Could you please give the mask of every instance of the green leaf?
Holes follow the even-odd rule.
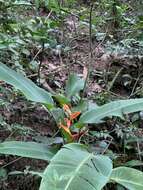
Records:
[[[82,113],[88,110],[88,100],[81,100],[78,104],[77,106],[73,107],[72,108],[72,112],[77,112],[78,111]]]
[[[51,113],[56,122],[57,126],[62,120],[64,120],[65,115],[64,114],[63,109],[59,108],[56,108],[52,109],[50,113]]]
[[[95,189],[97,190],[101,190],[108,181],[112,171],[112,163],[110,159],[108,157],[104,156],[95,155],[91,153],[88,152],[84,145],[76,144],[77,143],[72,143],[63,147],[54,157],[44,172],[40,187],[40,190],[82,190],[91,190]]]
[[[111,176],[111,180],[113,180],[113,181],[118,183],[122,185],[128,189],[131,190],[143,190],[143,172],[137,170],[132,168],[124,167],[119,167],[114,169],[113,170]]]
[[[58,12],[60,10],[59,7],[60,9],[59,5],[58,0],[47,0],[49,1],[45,1],[45,5],[50,9],[56,12]]]
[[[139,160],[132,160],[130,161],[129,161],[123,164],[124,166],[131,167],[139,166],[143,166],[143,162]]]
[[[104,105],[96,108],[97,109],[90,110],[81,115],[79,122],[84,123],[97,123],[102,119],[106,117],[117,116],[123,118],[123,115],[126,114],[143,110],[143,98],[141,98],[139,99],[121,100],[115,101]]]
[[[62,106],[65,104],[69,104],[70,102],[70,100],[68,98],[61,94],[56,94],[58,95],[53,95],[53,98]]]
[[[16,155],[18,156],[32,158],[45,160],[50,161],[53,157],[55,155],[56,151],[55,149],[50,147],[50,146],[40,143],[33,142],[29,142],[13,141],[5,141],[7,142],[0,143],[0,154]]]
[[[84,87],[84,80],[80,78],[75,74],[71,74],[67,82],[66,87],[66,94],[68,98],[70,98],[80,92],[80,89],[81,91]]]
[[[18,89],[25,95],[27,99],[35,102],[39,102],[51,106],[53,105],[53,101],[51,97],[51,94],[35,85],[32,81],[27,78],[26,78],[22,75],[16,72],[5,65],[1,63],[0,64],[0,80],[2,80],[13,86],[17,89]]]

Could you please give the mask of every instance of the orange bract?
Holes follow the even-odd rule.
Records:
[[[59,128],[61,128],[66,132],[72,137],[72,135],[68,127],[61,124],[60,123]]]
[[[68,105],[66,104],[64,104],[63,107],[64,111],[68,112],[70,115],[71,111]]]
[[[82,112],[73,112],[75,113],[71,113],[70,116],[70,120],[76,119],[80,114]]]
[[[77,118],[81,113],[82,112],[76,111],[78,112],[73,112],[73,114],[70,108],[67,104],[64,104],[63,106],[63,110],[67,113],[67,117],[65,118],[64,119],[64,124],[59,123],[61,124],[59,124],[59,128],[62,128],[65,132],[69,134],[72,139],[78,139],[79,135],[80,134],[72,135],[72,134],[70,130],[70,128],[73,122],[73,120]]]
[[[66,126],[69,128],[70,127],[72,123],[71,122],[68,118],[65,118]]]

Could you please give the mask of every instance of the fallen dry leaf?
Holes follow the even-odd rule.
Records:
[[[102,92],[102,87],[98,84],[96,82],[92,84],[92,89],[93,91],[98,93]]]

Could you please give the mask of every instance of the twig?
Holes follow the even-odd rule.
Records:
[[[27,78],[36,77],[37,75],[37,73],[33,73],[35,74],[31,74],[27,76]]]
[[[8,135],[8,137],[3,141],[8,141],[6,140],[10,139],[10,137],[12,137],[14,133],[16,133],[18,129],[15,130]]]
[[[51,10],[47,16],[45,20],[47,21],[51,15],[53,11]]]
[[[2,168],[4,168],[16,162],[17,161],[18,161],[24,157],[20,157],[16,159],[15,159],[12,161],[8,163],[1,167]]]
[[[111,82],[111,84],[109,85],[107,90],[110,91],[118,77],[122,71],[123,69],[123,67],[121,68],[120,69],[116,74]]]
[[[107,150],[111,144],[113,140],[112,138],[106,147],[102,152],[103,155]]]
[[[140,73],[138,77],[136,80],[136,82],[135,82],[130,95],[129,94],[129,98],[131,98],[135,91],[137,85],[140,78]]]
[[[32,63],[34,61],[41,52],[42,50],[42,48],[40,48],[32,60]]]
[[[142,92],[143,88],[142,86],[141,88],[135,91],[132,95],[133,96],[141,92]]]

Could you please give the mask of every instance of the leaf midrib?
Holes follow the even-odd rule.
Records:
[[[69,180],[64,190],[68,190],[69,187],[72,182],[78,173],[81,168],[84,164],[85,163],[91,158],[94,156],[91,154],[90,153],[88,157],[87,157],[79,164],[74,173],[74,175],[72,175],[72,176]]]

